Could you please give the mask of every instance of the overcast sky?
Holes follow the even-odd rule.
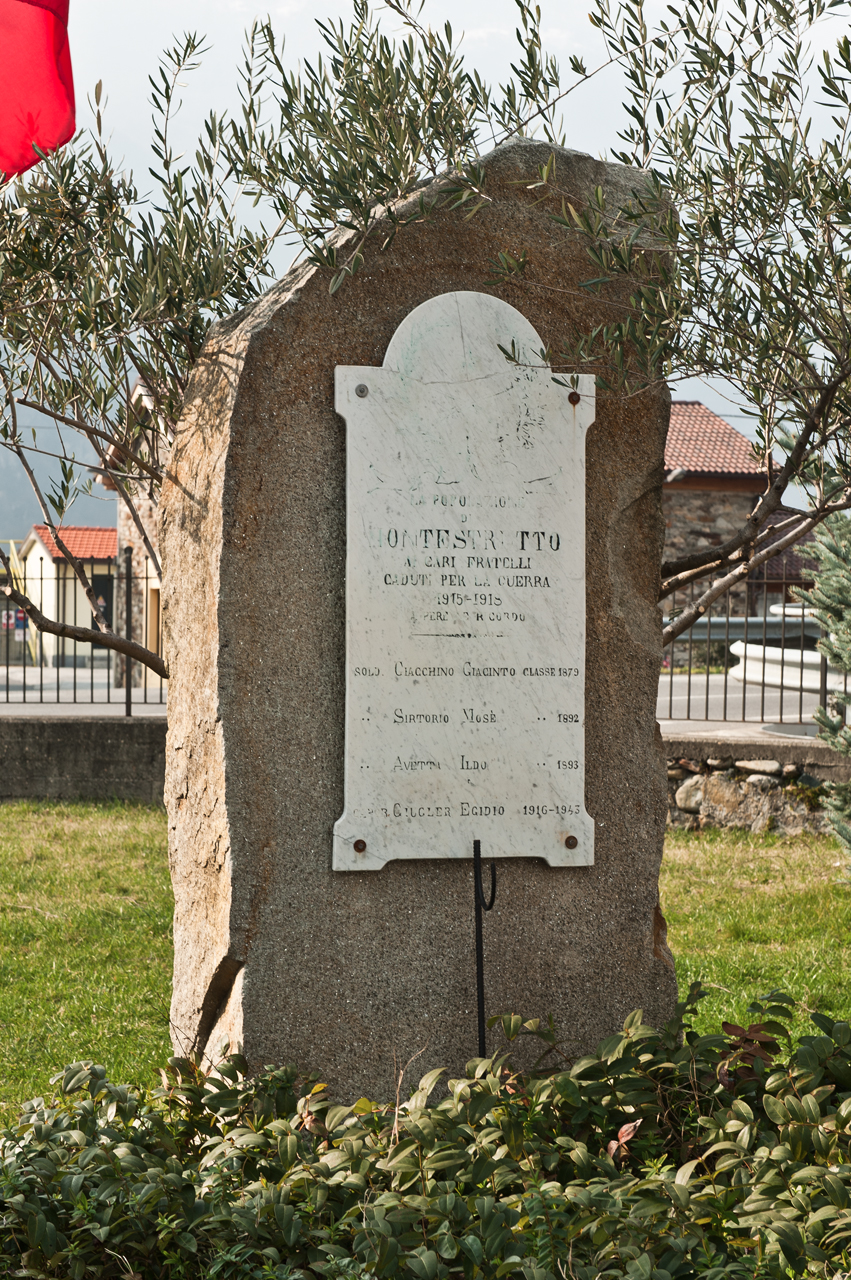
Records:
[[[71,0],[69,29],[77,99],[78,126],[86,126],[91,118],[87,100],[98,80],[102,80],[107,101],[105,114],[115,154],[141,178],[149,164],[150,117],[148,76],[155,70],[160,52],[176,36],[191,30],[206,35],[210,47],[199,70],[187,79],[179,144],[190,146],[207,112],[238,109],[237,75],[244,32],[255,16],[269,14],[277,31],[285,36],[288,59],[313,58],[322,40],[315,26],[316,17],[349,19],[350,0],[288,0],[256,9],[252,0],[147,0],[140,6],[109,0]],[[426,0],[421,19],[436,27],[450,19],[455,33],[464,32],[465,58],[492,82],[504,81],[515,52],[516,7],[511,0]],[[617,71],[609,71],[567,100],[565,118],[567,145],[599,156],[616,144],[616,133],[622,119],[622,91]],[[582,55],[589,69],[601,62],[602,52],[598,34],[589,23],[587,0],[542,0],[544,48],[556,56],[566,71],[570,54]],[[21,537],[41,516],[22,479],[17,462],[0,449],[0,538]],[[73,523],[113,524],[114,498],[79,498],[68,518]],[[694,384],[676,390],[677,397],[701,399],[723,415],[735,410],[718,393]],[[387,14],[387,31],[399,30],[399,19]],[[736,426],[745,426],[738,417],[730,417]]]

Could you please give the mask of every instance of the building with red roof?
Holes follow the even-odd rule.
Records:
[[[124,566],[124,550],[129,547],[132,555],[132,637],[156,652],[160,652],[160,583],[135,527],[122,502],[118,511],[118,527],[64,525],[57,532],[73,557],[81,560],[108,622],[124,634],[126,612],[123,571],[115,572],[119,559]],[[30,596],[44,613],[56,620],[87,627],[93,626],[90,605],[72,567],[66,560],[47,524],[35,524],[19,548]],[[38,642],[43,646],[46,665],[75,666],[99,665],[106,660],[104,651],[87,645],[45,635]],[[156,547],[155,519],[152,504],[145,498],[138,503],[142,516],[148,518],[152,541]],[[113,662],[116,684],[123,686],[123,659],[117,658]],[[134,664],[134,684],[147,680],[147,668]]]
[[[117,555],[117,529],[95,526],[59,526],[59,535],[72,555],[84,561],[96,561],[100,563],[115,559]],[[33,528],[27,541],[22,549],[22,554],[27,554],[26,549],[31,539],[34,546],[36,539],[48,550],[54,560],[65,560],[47,524],[36,524]]]
[[[721,417],[698,401],[673,401],[665,455],[665,482],[663,488],[663,512],[665,520],[665,559],[672,559],[689,552],[721,545],[742,526],[767,486],[767,475],[750,441]],[[748,584],[749,612],[760,612],[763,590],[771,593],[776,602],[787,584],[811,579],[811,563],[795,549],[789,549],[768,562]],[[775,525],[794,512],[783,507],[768,522]]]
[[[671,408],[671,418],[665,453],[665,467],[669,484],[694,490],[699,489],[761,493],[766,487],[765,473],[750,441],[722,418],[697,401],[673,401]]]
[[[670,559],[688,552],[722,544],[747,519],[759,494],[766,490],[766,477],[747,438],[719,416],[698,401],[673,401],[665,454],[665,482],[663,490],[663,509],[666,527],[665,558]]]
[[[66,560],[47,524],[38,524],[33,526],[18,550],[24,581],[24,591],[47,616],[57,621],[84,627],[93,626],[91,610],[86,596],[73,568]],[[81,561],[106,619],[112,625],[114,602],[115,571],[118,549],[117,529],[113,527],[67,525],[58,527],[58,533],[72,555]],[[42,633],[39,638],[39,653],[45,665],[53,667],[107,665],[107,654],[105,650]]]

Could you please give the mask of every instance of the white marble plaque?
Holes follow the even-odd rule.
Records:
[[[498,349],[514,344],[530,364],[540,366],[542,341],[520,312],[490,295],[461,291],[437,297],[411,311],[391,339],[382,367],[336,367],[336,407],[347,423],[347,662],[345,811],[334,827],[334,870],[374,870],[395,859],[471,858],[473,839],[481,840],[483,857],[536,857],[558,867],[593,863],[594,823],[584,810],[585,558],[585,434],[596,413],[593,377],[580,377],[578,393],[554,383],[550,369],[512,366]]]

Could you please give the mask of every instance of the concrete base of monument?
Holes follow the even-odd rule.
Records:
[[[251,308],[211,331],[190,385],[162,499],[163,619],[170,672],[166,792],[176,907],[173,1024],[176,1048],[213,1052],[222,1036],[242,1044],[251,1064],[291,1062],[320,1072],[338,1098],[394,1097],[396,1066],[419,1053],[411,1077],[441,1065],[457,1075],[477,1050],[472,857],[449,860],[439,838],[432,858],[390,861],[375,871],[332,870],[332,832],[344,809],[346,638],[346,426],[334,409],[334,367],[380,368],[398,326],[420,303],[455,291],[488,292],[518,308],[544,345],[558,351],[565,336],[604,323],[612,310],[579,286],[590,270],[584,245],[555,225],[562,194],[545,199],[532,186],[554,148],[525,140],[499,148],[481,162],[490,202],[471,221],[445,204],[403,228],[383,254],[377,237],[356,277],[332,297],[325,274],[301,265]],[[660,500],[669,400],[662,391],[622,400],[600,391],[586,443],[583,553],[523,518],[524,507],[476,508],[468,526],[490,535],[541,540],[585,586],[585,658],[576,707],[562,700],[568,677],[557,674],[539,715],[563,716],[584,752],[585,783],[578,800],[594,826],[594,865],[548,866],[539,856],[499,858],[497,900],[484,922],[485,1011],[554,1019],[570,1055],[590,1050],[638,1007],[657,1026],[670,1018],[678,993],[657,893],[666,815],[664,756],[654,725],[662,635],[656,599],[664,531]],[[629,199],[639,172],[555,149],[559,189],[576,199],[602,185],[611,203]],[[429,491],[410,495],[408,532],[419,538],[426,508],[440,512],[440,531],[461,532],[461,505],[432,501],[453,476],[445,458],[433,456]],[[559,279],[560,291],[487,287],[492,262],[508,245],[526,249],[532,279]],[[519,755],[545,747],[534,767],[549,770],[550,738],[520,722],[505,747]],[[522,663],[543,678],[542,639],[529,622]],[[511,422],[511,442],[533,440],[537,422],[531,417]],[[533,566],[521,589],[544,596],[546,574]],[[540,802],[530,795],[499,795],[492,803],[532,807]],[[525,485],[544,484],[551,472],[523,468]],[[462,688],[465,634],[452,679]],[[496,1028],[487,1034],[489,1053],[504,1043]],[[429,204],[444,190],[440,184],[421,193]],[[561,754],[565,774],[581,756]],[[477,832],[472,821],[464,832],[470,851]],[[448,595],[469,585],[436,584]]]

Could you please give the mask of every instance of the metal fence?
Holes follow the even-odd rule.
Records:
[[[828,705],[831,693],[848,690],[848,674],[831,669],[816,647],[822,630],[794,599],[794,588],[812,586],[811,581],[787,574],[785,563],[774,564],[774,574],[752,579],[721,598],[665,652],[658,690],[657,717],[663,721],[734,721],[799,725],[811,723],[815,708]],[[36,630],[22,611],[6,606],[0,594],[0,705],[60,706],[65,705],[114,706],[129,715],[147,708],[166,710],[166,682],[147,667],[99,645],[52,637]],[[161,653],[159,583],[147,558],[135,573],[129,547],[117,560],[85,562],[84,566],[113,630]],[[75,626],[92,626],[90,609],[69,567],[33,557],[17,562],[16,584],[48,616]],[[693,602],[699,587],[669,598],[667,620]]]
[[[707,613],[665,651],[658,692],[657,717],[662,721],[691,720],[755,722],[783,725],[811,724],[816,707],[828,707],[831,693],[848,691],[848,674],[831,668],[816,647],[822,632],[818,623],[795,598],[795,588],[811,588],[812,580],[789,576],[780,556],[772,574],[751,579],[719,599]],[[665,623],[691,604],[705,584],[669,598]]]
[[[129,716],[145,707],[166,709],[166,682],[144,665],[98,644],[57,637],[37,630],[22,610],[12,607],[0,593],[0,704],[44,706],[87,704],[94,708],[113,705]],[[118,635],[128,637],[159,653],[161,649],[161,623],[159,605],[159,581],[147,560],[134,572],[130,547],[116,559],[82,562],[107,621]],[[40,557],[17,560],[13,570],[14,583],[47,617],[74,626],[93,627],[90,607],[70,566]]]

